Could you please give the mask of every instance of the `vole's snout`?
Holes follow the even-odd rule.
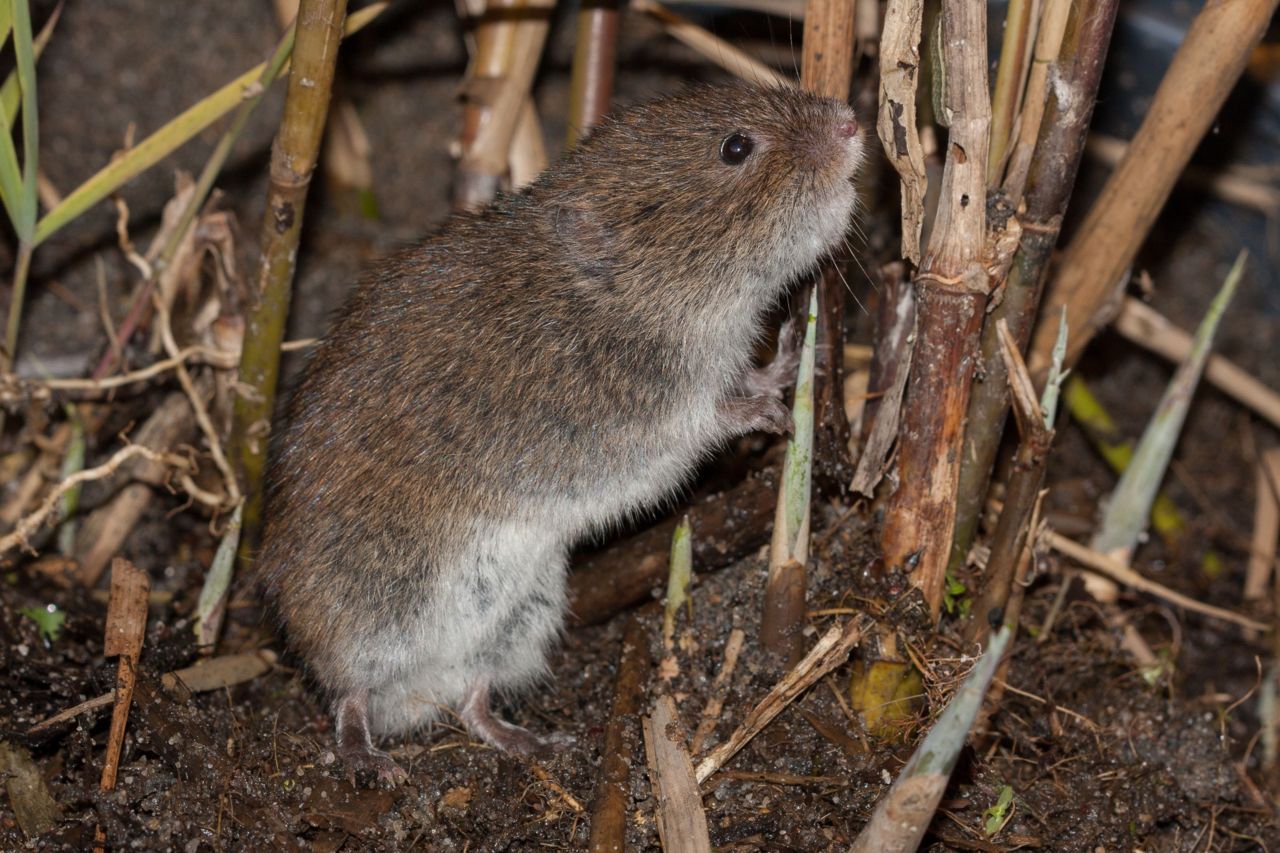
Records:
[[[837,128],[837,134],[841,137],[847,139],[855,137],[858,134],[859,126],[856,119],[850,119],[839,124]]]

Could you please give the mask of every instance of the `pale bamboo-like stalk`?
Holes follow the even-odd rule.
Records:
[[[568,145],[572,147],[603,118],[608,109],[612,95],[616,58],[619,13],[617,0],[593,0],[582,4],[578,12],[577,29],[570,90],[570,103],[568,125]]]
[[[508,170],[512,144],[518,128],[532,126],[524,113],[533,108],[530,99],[531,87],[540,61],[554,6],[549,0],[496,0],[486,4],[476,30],[474,55],[463,87],[467,102],[461,139],[462,156],[459,163],[453,203],[460,209],[477,209],[492,200]]]
[[[1007,8],[998,67],[992,99],[992,119],[991,142],[988,166],[988,181],[992,190],[997,186],[1012,141],[1011,137],[1026,77],[1029,48],[1035,37],[1037,0],[1010,0]]]
[[[1072,335],[1067,364],[1073,364],[1092,337],[1112,320],[1119,306],[1125,275],[1190,157],[1212,124],[1274,14],[1278,0],[1235,0],[1207,3],[1194,20],[1161,83],[1142,124],[1120,163],[1066,250],[1059,271],[1048,291],[1045,315],[1055,315],[1059,307],[1066,304]],[[1034,375],[1042,374],[1047,367],[1054,331],[1042,325],[1036,331],[1029,363]]]
[[[995,325],[1004,319],[1020,348],[1025,348],[1038,312],[1041,290],[1073,188],[1116,17],[1118,0],[1083,0],[1072,7],[1048,98],[1025,188],[1025,210],[1018,217],[1022,225],[1021,237],[999,301],[984,325],[980,357],[986,374],[982,382],[975,384],[969,404],[956,505],[956,522],[950,561],[953,568],[964,560],[972,543],[1007,416],[1009,401],[1007,379]]]
[[[803,655],[803,637],[801,633],[805,620],[806,571],[809,549],[810,512],[814,427],[814,386],[817,297],[816,287],[810,294],[804,343],[802,348],[792,412],[794,427],[785,456],[772,537],[761,627],[761,642],[764,647],[781,655],[789,665],[794,665]]]
[[[346,9],[346,0],[302,0],[297,21],[293,62],[282,121],[273,146],[266,211],[261,235],[261,256],[250,297],[238,379],[243,392],[235,398],[232,421],[232,454],[245,499],[241,554],[254,545],[261,522],[262,487],[271,417],[276,397],[280,355],[292,289],[306,198],[323,136]]]
[[[905,568],[935,616],[941,607],[943,585],[954,528],[961,442],[989,285],[986,267],[986,168],[991,110],[987,85],[985,4],[977,0],[942,0],[942,57],[946,72],[939,117],[950,129],[937,216],[921,269],[915,281],[917,304],[917,336],[900,436],[897,488],[889,498],[882,535],[885,564]]]
[[[704,56],[735,76],[741,79],[764,86],[786,87],[794,85],[794,81],[780,74],[726,41],[716,36],[655,0],[631,0],[630,9],[651,15],[662,25],[670,35]]]

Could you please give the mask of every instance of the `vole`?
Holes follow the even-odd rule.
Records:
[[[566,563],[572,544],[676,492],[699,462],[734,436],[757,430],[787,432],[791,415],[780,399],[795,357],[754,369],[751,360],[770,306],[844,236],[857,199],[853,179],[865,155],[854,113],[844,104],[802,92],[736,84],[698,88],[623,111],[607,120],[523,193],[501,198],[480,213],[453,215],[434,236],[379,263],[362,279],[309,364],[288,409],[287,424],[271,466],[259,573],[290,642],[332,704],[339,753],[351,773],[369,769],[393,784],[405,774],[373,741],[374,736],[409,732],[453,709],[474,736],[504,750],[529,753],[555,742],[504,721],[490,711],[490,695],[526,686],[540,677],[566,611]]]

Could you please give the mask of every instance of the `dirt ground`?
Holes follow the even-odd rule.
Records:
[[[115,664],[103,658],[104,593],[58,587],[11,554],[0,587],[0,739],[29,756],[61,811],[53,830],[27,838],[8,797],[0,797],[0,849],[86,850],[103,831],[112,850],[523,850],[585,847],[627,616],[567,632],[544,683],[504,709],[510,719],[535,730],[570,733],[574,745],[549,757],[512,757],[473,742],[454,724],[386,744],[410,776],[397,790],[351,786],[334,754],[331,721],[293,660],[285,656],[269,673],[228,690],[174,697],[159,677],[197,658],[189,620],[216,543],[202,514],[162,490],[123,551],[152,578],[153,598],[139,684],[115,791],[98,791],[110,706],[30,737],[31,725],[115,687]],[[1166,676],[1151,683],[1122,653],[1104,615],[1075,583],[1046,629],[1070,566],[1047,554],[1037,561],[997,707],[960,762],[925,844],[928,850],[1271,850],[1280,842],[1274,809],[1280,780],[1263,769],[1257,689],[1272,641],[1142,595],[1125,595],[1122,606],[1167,665]],[[922,630],[903,582],[874,573],[876,518],[827,495],[817,502],[808,592],[815,636],[852,610],[896,631],[899,650],[921,669],[923,696],[884,738],[868,732],[849,708],[850,667],[840,668],[784,713],[703,788],[712,841],[718,850],[836,851],[847,847],[970,665],[953,619],[938,633]],[[309,203],[290,338],[317,334],[367,261],[421,234],[447,214],[464,47],[450,4],[405,2],[344,47],[339,90],[355,104],[371,140],[379,220],[363,218],[318,180]],[[51,183],[65,192],[106,163],[134,124],[139,137],[269,53],[277,34],[268,3],[70,2],[40,66],[42,165]],[[1198,599],[1269,620],[1267,605],[1244,607],[1241,592],[1253,513],[1257,453],[1277,444],[1277,433],[1210,388],[1199,392],[1165,490],[1192,523],[1176,552],[1152,541],[1135,561],[1145,574]],[[116,246],[115,210],[105,203],[38,251],[17,370],[83,376],[105,347],[95,282],[102,267],[112,316],[121,317],[137,278]],[[696,728],[735,628],[748,638],[709,744],[726,737],[778,678],[756,643],[765,569],[763,553],[753,553],[725,569],[699,574],[677,674],[667,685],[687,730]],[[1235,236],[1200,195],[1177,195],[1141,263],[1157,286],[1153,304],[1184,327],[1193,327],[1235,250]],[[1173,368],[1106,334],[1080,367],[1127,437],[1139,435]],[[1063,417],[1051,467],[1046,512],[1055,529],[1084,537],[1115,478],[1076,426]],[[253,120],[219,185],[236,220],[240,264],[254,257],[269,145],[283,96],[276,90]],[[1248,278],[1223,327],[1218,348],[1273,388],[1280,387],[1275,296],[1259,276]],[[617,96],[631,100],[714,72],[635,16],[626,18]],[[135,241],[145,242],[173,188],[173,171],[198,171],[218,137],[212,131],[125,188]],[[536,93],[553,155],[564,135],[573,21],[562,20]],[[635,850],[659,848],[638,723],[629,727],[632,764],[627,839]],[[895,218],[883,172],[872,170],[862,263],[871,270],[893,254]],[[233,597],[222,653],[280,647],[250,590]],[[147,413],[166,390],[126,396],[89,455],[92,463],[111,453],[116,432]],[[789,37],[747,16],[721,24],[721,35],[756,34],[750,44],[790,65]],[[1013,790],[1012,815],[998,834],[983,833],[984,814],[1007,785]],[[67,617],[51,642],[21,610],[54,605]],[[870,280],[851,282],[869,314],[855,307],[850,326],[862,334],[878,295]],[[661,658],[661,611],[647,606],[632,612]],[[1201,569],[1210,547],[1223,557],[1217,575]],[[88,505],[106,500],[107,485],[87,490]],[[34,3],[37,27],[54,4]],[[17,438],[10,418],[6,452]]]

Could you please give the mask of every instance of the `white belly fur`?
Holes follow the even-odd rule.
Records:
[[[397,734],[429,724],[446,708],[457,707],[477,678],[487,678],[496,691],[511,691],[527,685],[546,673],[546,656],[562,628],[567,604],[567,558],[569,548],[590,531],[611,527],[631,512],[652,505],[678,490],[702,455],[714,447],[715,437],[715,404],[709,396],[683,413],[679,421],[656,427],[644,447],[618,448],[625,474],[583,491],[581,499],[525,507],[518,519],[478,521],[470,546],[462,550],[462,561],[440,572],[431,606],[420,613],[408,632],[382,636],[380,670],[388,675],[370,693],[370,725],[375,734]]]

